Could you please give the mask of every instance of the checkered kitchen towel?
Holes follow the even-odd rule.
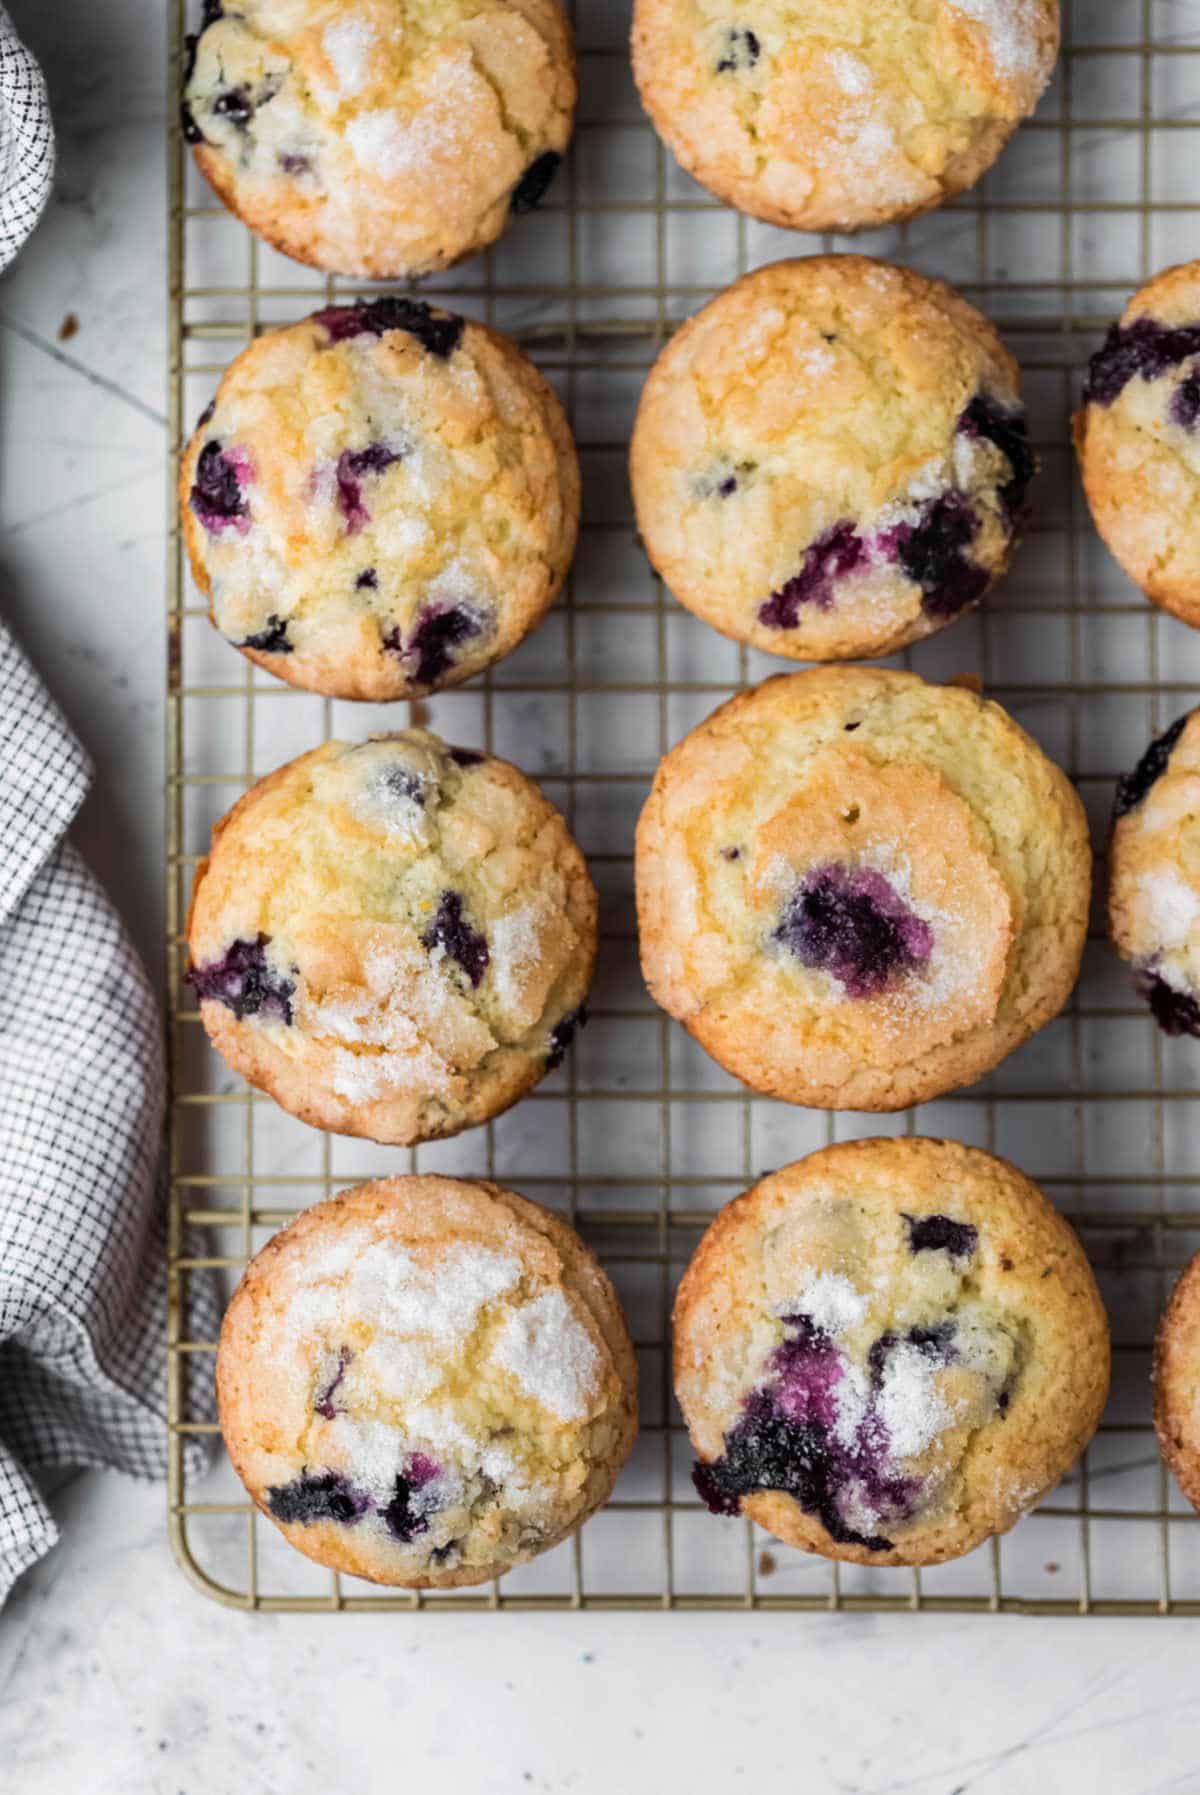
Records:
[[[0,3],[0,270],[11,262],[37,222],[46,203],[53,178],[55,155],[54,136],[44,79],[36,62],[19,40],[4,6]]]
[[[19,1573],[55,1543],[58,1531],[34,1480],[38,1471],[57,1466],[109,1466],[140,1476],[162,1476],[166,1467],[164,1209],[160,1174],[164,1084],[161,1021],[145,974],[108,900],[64,835],[91,782],[87,758],[19,648],[0,622],[0,1602]],[[218,1320],[212,1290],[193,1279],[192,1338],[214,1338]],[[191,1397],[191,1414],[206,1413],[207,1398],[197,1389]],[[197,1471],[204,1450],[194,1441]]]

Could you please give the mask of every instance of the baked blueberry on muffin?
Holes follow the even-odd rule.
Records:
[[[799,10],[781,0],[743,0],[735,10],[702,5],[699,0],[635,0],[632,62],[643,105],[683,168],[720,198],[770,223],[804,230],[847,232],[927,212],[975,183],[996,159],[1020,121],[1033,111],[1053,71],[1059,44],[1058,0],[838,0],[808,0]]]
[[[1154,1366],[1154,1414],[1156,1430],[1163,1455],[1184,1494],[1195,1507],[1200,1508],[1200,1253],[1189,1261],[1177,1283],[1157,1333]]]
[[[638,825],[636,875],[642,968],[652,995],[729,1071],[763,1094],[826,1109],[897,1110],[978,1079],[1058,1013],[1075,983],[1086,934],[1092,862],[1084,813],[1071,784],[1000,707],[962,688],[930,686],[911,674],[862,668],[820,668],[773,679],[725,704],[674,748],[661,763]]]
[[[426,731],[410,730],[356,745],[329,742],[262,779],[215,828],[210,854],[197,868],[188,927],[189,974],[210,1039],[229,1064],[295,1114],[318,1127],[401,1145],[448,1136],[497,1115],[560,1063],[583,1016],[596,947],[597,900],[584,860],[561,818],[532,782],[505,761],[449,747]]]
[[[189,40],[182,123],[198,165],[222,201],[256,232],[285,254],[330,272],[376,279],[410,277],[439,270],[492,243],[513,213],[531,210],[546,193],[570,137],[576,94],[572,34],[558,0],[442,0],[431,8],[400,0],[205,0],[198,36]]]
[[[688,322],[663,350],[644,388],[631,447],[631,474],[640,532],[652,562],[679,600],[726,635],[791,659],[822,660],[886,654],[941,629],[977,603],[1006,567],[1025,516],[1027,489],[1035,471],[1015,365],[987,320],[943,282],[860,256],[821,256],[774,264],[745,276]]]
[[[1093,358],[1074,430],[1084,486],[1098,531],[1123,569],[1153,602],[1194,627],[1200,627],[1200,326],[1200,261],[1167,269],[1135,294]]]
[[[575,448],[560,402],[532,364],[502,335],[411,298],[390,297],[325,311],[259,338],[230,366],[183,459],[179,484],[183,528],[193,571],[217,627],[250,658],[287,682],[338,697],[380,701],[416,696],[469,678],[513,650],[544,615],[564,581],[577,538],[580,484]]]
[[[220,1422],[233,1463],[254,1500],[299,1550],[323,1565],[382,1583],[413,1588],[473,1584],[498,1575],[556,1544],[607,1499],[636,1434],[637,1366],[616,1295],[599,1265],[572,1229],[547,1210],[491,1183],[412,1175],[364,1184],[307,1210],[264,1248],[249,1266],[223,1320],[217,1363]]]
[[[699,1460],[693,1476],[698,1492],[714,1514],[744,1514],[788,1543],[835,1558],[870,1564],[929,1565],[959,1556],[1009,1528],[1061,1478],[1096,1430],[1110,1379],[1108,1326],[1093,1275],[1073,1230],[1020,1171],[986,1153],[942,1141],[909,1137],[838,1144],[767,1177],[724,1209],[708,1229],[680,1285],[674,1313],[675,1388]]]
[[[1178,718],[1149,748],[1136,768],[1118,784],[1109,859],[1109,916],[1111,936],[1121,956],[1134,966],[1136,986],[1161,1028],[1171,1035],[1200,1035],[1200,711]]]

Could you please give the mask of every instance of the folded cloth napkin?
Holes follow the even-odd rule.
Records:
[[[11,262],[37,222],[49,196],[55,165],[55,143],[45,84],[37,63],[20,41],[4,6],[0,3],[0,270]]]
[[[145,1477],[165,1474],[165,1211],[161,1164],[164,1076],[161,1020],[145,974],[109,902],[64,835],[91,783],[88,759],[20,650],[0,622],[0,1602],[19,1573],[54,1545],[58,1530],[31,1474],[55,1466],[107,1466]],[[214,1338],[218,1320],[213,1290],[193,1277],[189,1293],[191,1338]],[[197,1386],[189,1413],[203,1419],[211,1401]],[[204,1444],[191,1440],[192,1470],[202,1469]]]

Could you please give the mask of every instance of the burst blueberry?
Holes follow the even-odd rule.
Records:
[[[875,997],[930,959],[934,936],[928,924],[916,915],[882,875],[870,868],[851,868],[833,862],[809,872],[787,904],[771,939],[790,951],[806,967],[827,972],[841,983],[851,998]]]
[[[487,756],[474,749],[452,746],[447,750],[450,761],[464,769],[472,768],[482,764]]]
[[[437,684],[454,665],[457,657],[452,651],[483,634],[483,620],[478,613],[461,605],[432,603],[421,608],[409,637],[405,641],[398,625],[383,636],[383,647],[405,660],[416,683],[427,686]]]
[[[363,334],[382,336],[393,330],[403,331],[412,336],[429,352],[440,359],[449,359],[461,340],[465,326],[463,318],[445,311],[436,311],[425,302],[402,296],[389,296],[348,307],[331,307],[315,314],[315,322],[323,326],[335,344]]]
[[[546,1060],[546,1071],[555,1070],[563,1061],[573,1042],[577,1032],[586,1026],[588,1019],[586,1004],[581,1004],[578,1008],[566,1014],[554,1025],[549,1034],[549,1049]]]
[[[253,633],[242,640],[238,645],[242,647],[265,653],[293,653],[294,645],[289,637],[287,621],[273,612],[268,618],[267,623],[263,630]]]
[[[342,1384],[347,1370],[354,1357],[352,1350],[348,1347],[342,1347],[339,1352],[336,1372],[319,1393],[314,1402],[314,1412],[326,1420],[332,1420],[336,1414],[346,1412],[335,1405],[334,1396]]]
[[[941,1214],[925,1215],[906,1215],[904,1219],[908,1234],[909,1249],[914,1256],[928,1251],[946,1251],[952,1259],[969,1260],[975,1253],[978,1242],[978,1232],[975,1227]]]
[[[382,1513],[385,1524],[394,1537],[404,1544],[428,1530],[428,1514],[431,1506],[427,1499],[420,1502],[414,1501],[420,1491],[439,1476],[439,1467],[424,1454],[416,1453],[411,1456],[404,1470],[396,1475],[393,1494]]]
[[[356,1488],[348,1478],[337,1472],[311,1473],[305,1471],[301,1477],[287,1484],[269,1487],[266,1492],[270,1514],[282,1523],[310,1525],[326,1521],[333,1521],[343,1525],[354,1525],[373,1508],[370,1494]]]
[[[420,939],[428,951],[440,949],[461,968],[473,987],[477,988],[485,975],[490,959],[490,953],[485,935],[474,928],[466,918],[461,894],[448,890],[443,892],[435,918]]]
[[[958,423],[958,433],[992,442],[1009,463],[1010,477],[1000,489],[1000,496],[1011,524],[1024,514],[1027,491],[1037,469],[1036,459],[1029,444],[1025,413],[1022,407],[1006,407],[987,393],[978,393],[965,409]]]
[[[922,589],[922,607],[928,615],[941,619],[952,618],[978,601],[987,589],[991,577],[986,569],[969,558],[966,551],[979,534],[980,519],[962,492],[952,489],[924,504],[917,522],[897,525],[880,535],[879,548],[888,554],[894,554],[905,575]]]
[[[190,969],[188,976],[200,1001],[216,1001],[229,1008],[239,1022],[249,1016],[290,1025],[293,1021],[292,999],[295,992],[295,979],[279,974],[269,963],[265,952],[271,937],[261,932],[254,940],[239,939],[234,941],[220,959]]]
[[[754,66],[758,61],[761,51],[760,40],[754,31],[742,25],[727,29],[724,50],[716,65],[716,73],[741,72]]]
[[[1144,968],[1135,975],[1135,990],[1147,1002],[1158,1025],[1167,1035],[1174,1037],[1185,1035],[1200,1037],[1200,999],[1169,984],[1152,968]]]
[[[195,477],[189,500],[192,510],[205,529],[216,535],[231,527],[243,535],[249,527],[249,506],[243,488],[252,475],[249,460],[242,451],[225,449],[214,439],[205,444],[198,457]]]
[[[1128,326],[1114,325],[1109,330],[1102,348],[1091,358],[1084,394],[1085,401],[1109,409],[1128,385],[1135,377],[1150,383],[1186,361],[1200,355],[1200,324],[1171,326],[1149,317],[1140,317]]]
[[[376,569],[372,567],[364,570],[357,576],[355,583],[355,590],[376,590],[378,586],[378,578]]]
[[[868,558],[868,546],[849,520],[836,524],[808,547],[800,571],[763,603],[758,612],[759,621],[770,628],[791,629],[797,626],[801,605],[812,604],[824,612],[832,606],[836,581],[859,569]]]
[[[1118,781],[1114,806],[1114,818],[1119,819],[1137,808],[1166,769],[1173,751],[1189,719],[1190,712],[1179,718],[1149,746],[1133,771]]]
[[[1172,421],[1188,432],[1194,431],[1200,421],[1200,365],[1194,365],[1174,393],[1169,406],[1169,415]]]
[[[547,151],[535,159],[524,171],[513,192],[511,204],[514,212],[520,214],[531,212],[538,206],[548,190],[561,163],[561,156],[552,151]]]
[[[369,476],[378,475],[403,458],[406,450],[377,440],[360,450],[345,450],[339,456],[336,467],[338,505],[346,519],[348,534],[358,533],[370,520],[370,514],[363,503],[362,493],[363,481]]]

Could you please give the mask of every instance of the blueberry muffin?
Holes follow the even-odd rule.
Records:
[[[1124,571],[1157,606],[1200,628],[1200,261],[1166,270],[1135,295],[1091,362],[1082,405],[1073,426],[1085,491],[1097,529]]]
[[[634,1355],[616,1295],[599,1265],[571,1228],[545,1209],[491,1183],[412,1175],[364,1184],[308,1210],[269,1242],[249,1266],[225,1316],[216,1364],[220,1419],[230,1458],[257,1505],[301,1552],[329,1568],[413,1589],[473,1584],[497,1576],[556,1544],[608,1498],[635,1436],[637,1376]]]
[[[834,1558],[869,1564],[929,1565],[960,1556],[1010,1527],[1059,1481],[1097,1429],[1109,1382],[1109,1330],[1095,1281],[1077,1237],[1037,1188],[1015,1168],[983,1152],[942,1141],[907,1137],[841,1143],[767,1177],[724,1209],[706,1232],[679,1288],[674,1315],[675,1387],[698,1458],[693,1480],[715,1514],[742,1513],[790,1544]]]
[[[946,285],[905,269],[858,256],[823,256],[774,264],[747,275],[691,319],[661,353],[643,392],[632,443],[631,472],[640,533],[654,566],[683,604],[727,635],[791,659],[822,660],[886,654],[940,629],[977,602],[1006,567],[1024,516],[1026,491],[1037,464],[1029,446],[1016,366],[987,320]]]
[[[576,94],[572,34],[558,0],[443,0],[431,7],[397,0],[204,0],[200,34],[189,41],[182,124],[199,167],[221,200],[254,231],[288,256],[330,272],[375,279],[404,279],[444,268],[496,240],[511,215],[535,208],[550,185],[570,136]]]
[[[660,765],[637,829],[636,880],[642,968],[652,995],[726,1069],[763,1094],[819,1108],[890,1111],[924,1101],[981,1077],[1059,1011],[1075,984],[1086,934],[1092,863],[1084,811],[1068,780],[1000,707],[963,688],[930,686],[912,674],[862,668],[821,668],[775,678],[725,704],[674,748]]]
[[[804,230],[849,232],[925,213],[974,184],[996,159],[1020,121],[1032,112],[1052,73],[1060,41],[1058,0],[843,0],[809,0],[799,11],[782,0],[740,0],[733,7],[707,6],[698,0],[634,0],[633,69],[646,111],[684,169],[721,199],[770,223]]]
[[[596,947],[597,899],[582,856],[561,818],[532,782],[507,762],[448,746],[425,731],[410,730],[355,745],[331,741],[260,780],[216,827],[209,856],[197,868],[188,923],[189,974],[210,1039],[231,1066],[300,1118],[324,1129],[405,1145],[447,1136],[496,1116],[561,1061],[583,1016]]]
[[[1147,751],[1133,772],[1118,782],[1109,858],[1109,915],[1111,936],[1121,956],[1135,967],[1135,985],[1161,1028],[1168,1034],[1200,1036],[1200,710],[1179,718]]]
[[[257,339],[232,363],[183,456],[179,483],[183,529],[194,575],[217,627],[252,660],[289,683],[337,697],[383,701],[417,696],[469,678],[514,649],[543,616],[565,580],[577,537],[580,486],[575,448],[560,403],[536,369],[505,336],[408,298],[387,298],[328,310]]]
[[[1200,1508],[1200,1254],[1195,1255],[1188,1264],[1178,1282],[1160,1324],[1156,1342],[1154,1368],[1154,1420],[1162,1453],[1184,1494],[1195,1507]]]

